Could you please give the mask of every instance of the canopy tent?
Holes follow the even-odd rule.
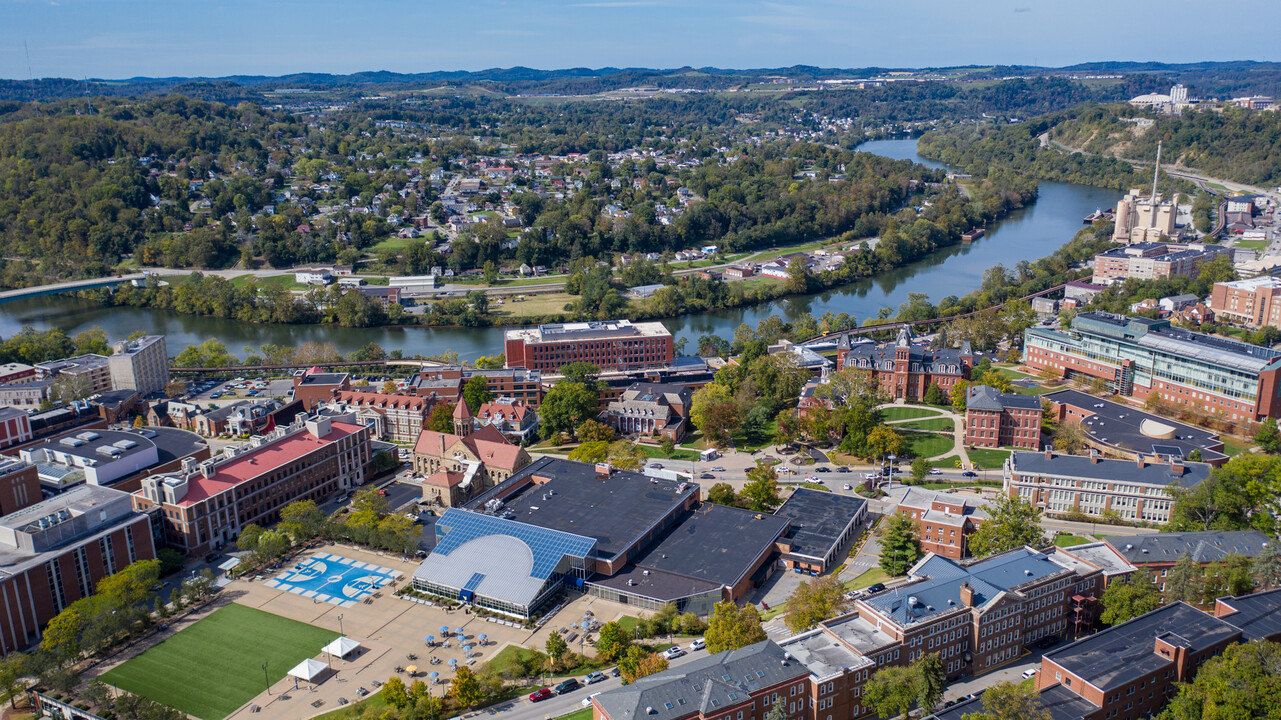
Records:
[[[357,641],[351,639],[344,636],[340,636],[322,648],[323,651],[331,655],[343,658],[352,652],[360,648],[361,644]]]
[[[308,682],[312,682],[318,677],[328,670],[328,666],[324,663],[317,660],[308,658],[304,660],[288,672],[288,675]]]

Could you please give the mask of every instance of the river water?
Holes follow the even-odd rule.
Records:
[[[774,313],[790,319],[808,311],[816,317],[827,311],[850,313],[860,321],[887,306],[895,308],[912,292],[924,292],[935,302],[949,295],[962,296],[979,287],[984,270],[999,263],[1009,267],[1050,254],[1082,228],[1082,218],[1097,209],[1114,206],[1119,196],[1115,191],[1077,184],[1040,182],[1038,200],[991,227],[982,240],[941,250],[914,264],[856,283],[813,295],[799,296],[753,307],[684,316],[663,321],[676,336],[688,338],[691,351],[700,336],[710,334],[729,338],[741,323],[754,324]],[[171,356],[186,346],[216,337],[238,356],[245,354],[243,348],[271,344],[291,347],[310,341],[333,343],[343,353],[373,342],[388,350],[401,349],[407,355],[457,351],[463,360],[502,352],[503,328],[386,328],[356,329],[325,325],[257,325],[222,319],[184,315],[156,309],[118,307],[104,308],[66,296],[46,296],[0,305],[0,336],[10,336],[27,324],[40,329],[58,326],[70,334],[98,325],[114,340],[138,330],[165,335]],[[908,159],[936,168],[944,166],[918,157],[914,138],[870,141],[859,149],[897,159]]]

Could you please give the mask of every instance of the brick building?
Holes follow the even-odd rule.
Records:
[[[92,594],[99,580],[137,561],[156,557],[149,517],[133,510],[128,492],[84,484],[62,494],[0,517],[0,653],[5,654],[37,643],[44,625],[69,605]]]
[[[1208,464],[1175,460],[1157,461],[1150,457],[1133,460],[1104,459],[1094,451],[1089,457],[1048,452],[1013,452],[1004,464],[1004,491],[1011,497],[1021,497],[1051,516],[1077,511],[1093,518],[1102,517],[1105,511],[1115,512],[1121,519],[1163,524],[1169,521],[1173,499],[1168,489],[1173,483],[1185,489],[1196,486],[1208,477],[1211,469]]]
[[[409,394],[396,393],[392,394],[354,390],[342,390],[335,393],[334,400],[358,411],[365,410],[375,412],[383,417],[382,438],[399,443],[410,443],[415,441],[426,426],[427,418],[436,401],[432,398]]]
[[[837,370],[856,368],[870,372],[890,398],[911,401],[920,401],[931,384],[936,384],[948,394],[957,380],[968,379],[973,362],[973,353],[967,340],[959,350],[950,348],[934,348],[913,343],[908,328],[900,327],[897,341],[892,345],[868,343],[851,343],[848,335],[843,335],[837,346]]]
[[[33,439],[33,433],[28,412],[15,408],[2,407],[0,411],[0,450],[27,443]]]
[[[1256,530],[1238,531],[1213,531],[1177,532],[1108,537],[1105,541],[1119,555],[1132,565],[1149,569],[1153,581],[1163,593],[1169,570],[1184,556],[1203,566],[1222,563],[1231,556],[1254,558],[1272,541],[1267,535]]]
[[[414,447],[413,466],[415,474],[423,476],[423,500],[434,502],[446,507],[456,507],[508,478],[514,473],[530,464],[531,458],[524,449],[509,442],[495,426],[488,425],[464,436],[421,429]],[[465,403],[460,403],[459,407],[466,407]]]
[[[144,511],[154,507],[161,508],[167,542],[191,555],[231,543],[248,523],[267,525],[279,520],[279,510],[292,501],[306,499],[321,501],[332,494],[364,484],[366,468],[371,458],[369,428],[322,420],[297,421],[286,428],[277,428],[260,441],[254,440],[242,453],[231,448],[220,457],[199,463],[188,461],[179,472],[149,476],[142,481],[142,489],[133,495],[135,507]]]
[[[537,413],[522,402],[508,398],[498,398],[493,401],[482,404],[471,418],[471,429],[463,428],[470,432],[491,425],[512,442],[521,443],[537,438],[537,431],[539,420]],[[459,400],[459,409],[466,406],[465,400]]]
[[[600,416],[601,422],[614,428],[619,434],[626,435],[636,434],[668,437],[678,443],[684,438],[688,424],[687,419],[692,400],[693,391],[686,386],[662,383],[634,383],[626,389],[618,399],[609,403]]]
[[[1201,265],[1223,255],[1231,259],[1234,253],[1231,248],[1215,245],[1193,244],[1184,245],[1153,242],[1145,242],[1112,249],[1095,256],[1092,284],[1109,284],[1131,278],[1148,280],[1169,278],[1175,276],[1198,277]]]
[[[906,487],[898,508],[915,522],[920,539],[922,550],[953,559],[959,559],[969,554],[967,540],[989,516],[983,508],[984,500],[978,498],[912,487]]]
[[[552,372],[569,363],[584,362],[595,364],[604,370],[621,370],[669,365],[674,359],[673,337],[663,324],[658,322],[631,323],[630,319],[551,324],[507,330],[505,334],[505,359],[507,367]]]
[[[35,366],[41,377],[67,377],[76,378],[87,390],[88,396],[107,392],[113,389],[109,358],[94,354],[87,354],[54,361],[40,363]]]
[[[1001,393],[990,386],[973,386],[968,388],[965,425],[965,444],[974,447],[988,447],[992,448],[1013,446],[1037,450],[1040,444],[1042,410],[1040,396],[1030,396],[1013,393]]]
[[[542,398],[542,376],[540,372],[516,368],[492,370],[454,366],[435,366],[424,368],[417,374],[408,379],[405,389],[417,395],[438,398],[448,402],[455,403],[462,398],[463,387],[467,381],[476,376],[483,377],[491,393],[496,397],[509,398],[531,408],[537,408]]]
[[[318,367],[313,367],[307,370],[295,373],[293,380],[293,399],[303,401],[305,410],[311,410],[316,404],[330,400],[336,392],[351,390],[350,377],[348,373],[326,373]]]
[[[1233,421],[1252,421],[1281,416],[1281,351],[1172,327],[1168,320],[1157,320],[1088,311],[1075,316],[1069,331],[1036,326],[1025,331],[1025,365],[1069,378],[1080,376],[1103,379],[1114,393],[1143,401],[1154,393],[1167,402]]]
[[[1219,320],[1238,323],[1255,328],[1267,325],[1281,328],[1281,278],[1265,275],[1242,280],[1215,283],[1210,296],[1209,308]]]
[[[0,457],[0,515],[8,515],[43,500],[40,482],[35,466],[25,461],[6,457]]]

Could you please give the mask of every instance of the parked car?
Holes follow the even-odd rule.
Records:
[[[703,638],[699,638],[692,641],[689,646],[690,651],[695,651],[702,650],[706,648],[706,643]]]
[[[618,667],[614,667],[610,672],[611,676],[616,678],[621,677],[621,671]]]
[[[672,646],[662,653],[663,657],[668,660],[678,658],[684,655],[685,651],[678,646]]]
[[[587,684],[592,684],[603,681],[607,679],[606,675],[598,671],[593,671],[586,676],[585,680]]]
[[[551,689],[544,687],[528,695],[531,702],[538,702],[552,697],[553,693]]]
[[[1034,668],[1026,669],[1022,674],[1022,678],[1026,680],[1034,677],[1038,673],[1038,669]]]
[[[563,695],[581,687],[581,683],[575,678],[571,678],[566,680],[565,680],[555,686],[555,693],[558,695]]]
[[[885,588],[884,584],[878,582],[868,587],[866,591],[869,594],[883,591]]]
[[[849,491],[853,490],[852,484],[846,483],[842,486],[843,490]]]
[[[581,706],[585,708],[591,707],[592,705],[593,698],[601,693],[597,692],[589,695],[583,698],[581,702]]]

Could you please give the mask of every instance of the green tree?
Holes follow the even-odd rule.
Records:
[[[569,460],[587,463],[597,463],[606,461],[609,456],[609,451],[610,443],[602,440],[598,441],[590,441],[584,442],[569,452],[567,456]]]
[[[581,442],[586,442],[601,441],[610,442],[614,440],[616,435],[614,428],[599,422],[593,419],[589,419],[580,424],[575,430],[575,434]]]
[[[808,581],[802,581],[788,598],[787,607],[786,625],[795,634],[812,627],[822,621],[846,612],[850,605],[844,587],[835,575],[827,575]]]
[[[785,698],[780,698],[771,705],[765,715],[763,720],[788,720],[787,702]]]
[[[469,667],[460,665],[457,670],[448,690],[448,694],[459,706],[470,709],[485,699],[485,693],[477,677]]]
[[[908,715],[918,696],[918,674],[913,668],[905,666],[883,666],[874,673],[866,683],[863,693],[865,701],[883,718],[891,718]]]
[[[382,688],[382,696],[386,703],[399,710],[403,709],[410,704],[410,698],[403,681],[398,676],[392,676],[386,680]]]
[[[770,511],[781,503],[777,478],[777,473],[774,466],[758,460],[755,467],[747,471],[747,479],[742,492],[742,496],[748,503],[750,509],[759,512]]]
[[[1039,693],[1035,688],[1009,681],[1000,681],[988,687],[982,695],[982,712],[964,714],[961,720],[1051,720],[1051,712],[1041,704]]]
[[[539,429],[543,438],[548,438],[559,432],[570,432],[584,421],[597,415],[599,408],[599,398],[596,392],[582,383],[562,380],[558,382],[548,391],[539,408],[540,422]]]
[[[931,382],[926,391],[922,399],[925,404],[943,406],[948,404],[948,399],[946,395],[938,384]]]
[[[1268,589],[1281,587],[1281,549],[1276,542],[1269,542],[1256,556],[1251,565],[1251,571],[1255,585],[1261,589]]]
[[[1171,603],[1180,601],[1195,605],[1200,603],[1205,583],[1205,573],[1199,564],[1195,562],[1188,553],[1184,553],[1168,572],[1164,582],[1165,587],[1164,596],[1166,602]]]
[[[76,354],[95,354],[109,356],[113,354],[112,348],[105,330],[99,326],[95,325],[89,329],[80,332],[72,337]]]
[[[1100,619],[1107,625],[1117,625],[1156,609],[1160,603],[1160,595],[1152,580],[1151,574],[1145,569],[1141,569],[1125,580],[1115,580],[1108,585],[1103,594],[1101,601],[1104,609]]]
[[[481,406],[491,401],[494,396],[488,385],[486,377],[482,375],[473,375],[465,384],[463,390],[463,398],[469,408],[474,412],[478,411]]]
[[[728,388],[717,381],[706,385],[695,392],[691,400],[690,419],[693,424],[700,429],[708,442],[718,446],[727,444],[733,431],[737,428],[741,420],[737,404]]]
[[[675,443],[670,436],[664,435],[660,442],[660,449],[665,457],[672,457],[676,452],[676,447]]]
[[[643,468],[648,458],[647,454],[638,444],[623,440],[618,440],[608,445],[608,460],[613,467],[624,470],[639,471]]]
[[[579,383],[594,388],[598,381],[602,369],[594,364],[586,362],[572,362],[558,367],[558,373],[562,375],[562,380],[566,382]]]
[[[881,425],[873,429],[867,434],[866,443],[868,453],[872,456],[885,458],[892,454],[897,455],[902,452],[904,443],[903,438],[900,434],[889,426]]]
[[[911,475],[914,481],[918,483],[922,482],[928,475],[933,466],[930,462],[923,457],[916,457],[911,464]]]
[[[787,267],[787,276],[784,286],[788,294],[802,294],[808,291],[810,279],[806,257],[799,255],[790,260]]]
[[[617,622],[612,621],[603,625],[599,633],[595,647],[598,655],[607,661],[615,661],[624,655],[633,640],[631,634]]]
[[[279,527],[290,535],[295,542],[304,543],[321,535],[328,523],[328,519],[313,500],[301,500],[290,503],[281,509]]]
[[[741,648],[768,639],[762,627],[760,614],[754,605],[748,604],[741,607],[732,602],[720,602],[715,605],[708,621],[708,628],[705,635],[708,651],[713,654],[728,650]]]
[[[904,512],[900,511],[888,517],[881,539],[881,548],[878,565],[891,576],[903,576],[923,555],[915,522]]]
[[[453,413],[455,408],[455,404],[442,402],[434,405],[429,413],[427,421],[427,429],[435,432],[446,433],[453,433],[454,429],[453,420]]]
[[[944,666],[939,653],[930,653],[919,658],[912,666],[917,672],[916,695],[917,704],[922,710],[923,714],[932,713],[942,699],[947,684]]]
[[[953,411],[959,415],[964,415],[966,411],[968,393],[968,389],[971,383],[966,380],[958,380],[954,383],[950,393],[950,400]]]
[[[26,686],[22,679],[29,673],[29,657],[23,653],[15,651],[0,658],[0,688],[10,699],[11,707],[16,709],[16,703],[17,697]]]
[[[549,636],[545,644],[545,648],[547,653],[554,663],[559,664],[562,659],[569,648],[567,643],[560,633],[556,632],[552,632]]]
[[[477,358],[474,364],[479,369],[488,369],[493,370],[502,369],[505,365],[505,358],[503,354],[489,356],[481,356]]]
[[[985,557],[1028,545],[1036,547],[1042,543],[1044,533],[1040,525],[1041,511],[1022,497],[1011,497],[1002,493],[983,505],[989,516],[969,539],[969,549],[976,557]]]
[[[1276,419],[1268,416],[1260,425],[1255,435],[1255,441],[1266,453],[1276,454],[1281,452],[1281,433],[1279,433]]]
[[[1281,720],[1281,705],[1277,701],[1281,696],[1281,644],[1267,640],[1229,645],[1220,655],[1210,658],[1201,666],[1192,681],[1177,684],[1178,692],[1159,716],[1159,720],[1210,720],[1234,718],[1268,720]]]
[[[649,652],[637,646],[630,646],[625,654],[618,662],[618,668],[622,676],[623,684],[629,684],[641,678],[667,669],[668,663],[666,659],[656,653]]]
[[[1234,458],[1221,467],[1212,469],[1207,479],[1189,488],[1172,483],[1168,490],[1174,499],[1169,522],[1162,530],[1171,531],[1241,530],[1251,528],[1251,515],[1255,508],[1276,499],[1275,489],[1281,488],[1281,456],[1248,454]]]
[[[739,503],[739,498],[732,486],[729,483],[721,482],[713,485],[708,491],[707,497],[708,501],[717,504],[729,506],[737,506]]]

